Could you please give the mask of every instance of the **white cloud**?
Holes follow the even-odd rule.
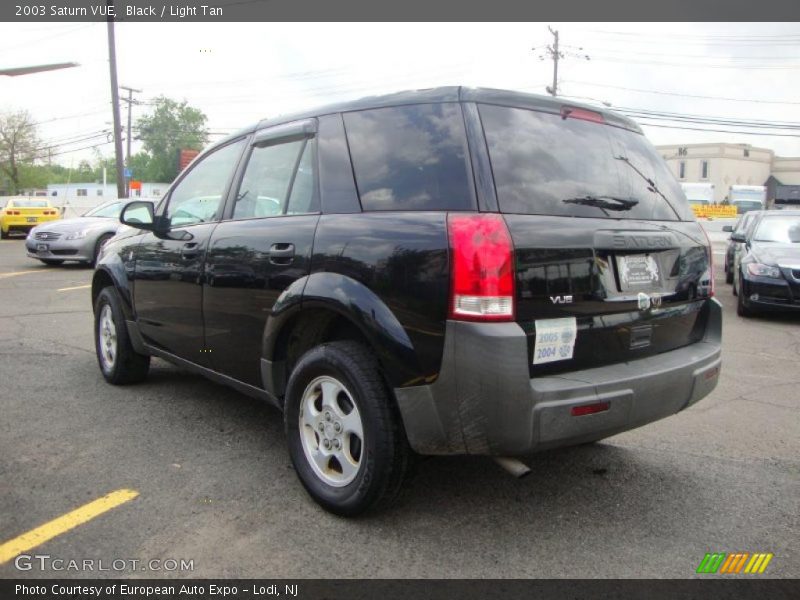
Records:
[[[208,114],[211,131],[232,131],[262,118],[341,100],[402,89],[463,84],[512,89],[542,93],[552,78],[552,64],[530,49],[551,43],[546,23],[324,23],[284,24],[121,23],[116,25],[119,83],[144,90],[137,98],[145,100],[160,94],[185,99]],[[712,100],[643,93],[618,88],[635,88],[684,94],[758,100],[800,100],[800,40],[800,24],[654,24],[570,23],[556,25],[566,50],[590,54],[591,61],[568,57],[560,65],[560,92],[609,102],[614,106],[723,117],[800,122],[800,104],[774,104]],[[0,80],[0,109],[28,108],[41,123],[41,138],[57,141],[110,128],[111,119],[105,23],[19,24],[0,23],[0,65],[7,67],[63,61],[80,61],[80,68]],[[800,156],[800,137],[767,137],[644,127],[653,143],[716,141],[742,142],[774,149],[778,154]],[[90,150],[57,156],[63,164],[92,156]],[[742,68],[751,65],[781,67],[769,69]],[[109,156],[112,144],[100,147]],[[781,35],[795,38],[756,37]],[[136,107],[135,116],[147,107]]]

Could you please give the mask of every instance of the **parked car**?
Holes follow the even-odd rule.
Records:
[[[26,240],[27,256],[37,259],[48,265],[59,265],[66,261],[76,261],[93,265],[102,247],[120,228],[119,215],[126,202],[115,200],[103,204],[90,210],[80,217],[61,220],[57,223],[42,224],[31,229]]]
[[[8,239],[13,232],[27,233],[37,224],[60,219],[60,214],[57,208],[52,207],[48,199],[44,198],[12,198],[7,201],[5,206],[0,212],[0,238]]]
[[[731,239],[741,244],[735,255],[733,292],[737,297],[737,311],[740,316],[750,316],[763,311],[788,311],[800,309],[800,210],[784,210],[780,211],[761,211],[748,233],[732,233]]]
[[[144,380],[154,355],[273,404],[283,411],[289,453],[302,485],[319,504],[336,514],[352,516],[387,504],[401,488],[414,455],[476,454],[503,457],[506,465],[525,468],[516,458],[547,448],[591,442],[675,414],[709,394],[717,384],[720,367],[721,310],[714,294],[710,244],[672,173],[635,123],[618,114],[546,97],[487,89],[443,88],[372,98],[258,123],[208,148],[173,184],[159,207],[132,201],[119,219],[134,228],[119,234],[104,247],[92,283],[97,358],[103,377],[114,385]],[[188,220],[199,200],[214,197],[217,205],[213,218]],[[252,198],[277,200],[265,215]]]
[[[736,233],[738,238],[741,233],[746,239],[749,230],[756,221],[755,217],[761,212],[759,211],[749,211],[739,218],[734,226],[727,225],[723,227],[723,232]],[[729,238],[729,242],[726,251],[724,266],[724,270],[726,277],[726,283],[733,284],[734,261],[737,248],[742,243],[733,240],[733,235]]]

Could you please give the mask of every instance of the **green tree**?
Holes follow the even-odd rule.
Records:
[[[32,165],[36,159],[40,144],[37,133],[36,126],[30,114],[23,110],[0,115],[0,172],[5,175],[9,182],[9,192],[14,194],[22,187],[20,179],[20,169],[26,165]]]
[[[202,111],[188,105],[187,101],[179,102],[161,95],[153,101],[154,107],[151,113],[137,119],[136,130],[148,157],[147,164],[140,164],[139,168],[146,167],[145,172],[139,172],[132,166],[134,177],[141,180],[146,179],[157,182],[171,182],[178,174],[178,154],[181,149],[201,149],[208,143],[207,117]]]

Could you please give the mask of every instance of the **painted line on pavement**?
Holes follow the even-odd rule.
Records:
[[[62,288],[55,290],[58,292],[70,291],[74,290],[87,289],[92,287],[91,284],[85,284],[87,285],[82,285],[78,286]]]
[[[136,490],[122,489],[110,493],[48,522],[0,545],[0,565],[14,558],[20,554],[30,550],[76,527],[89,521],[110,510],[135,498],[140,494]]]
[[[36,273],[40,273],[45,272],[41,269],[37,270],[21,271],[0,273],[0,278],[6,278],[15,276],[20,275]]]

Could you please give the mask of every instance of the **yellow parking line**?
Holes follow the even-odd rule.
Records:
[[[44,272],[44,270],[40,269],[38,270],[20,271],[12,272],[0,273],[0,278],[4,278],[11,277],[19,275]]]
[[[122,489],[110,493],[78,508],[0,545],[0,565],[23,553],[44,543],[55,537],[72,529],[116,507],[137,497],[139,494],[136,490]]]
[[[85,289],[91,288],[91,284],[86,284],[88,285],[84,285],[71,287],[57,289],[58,292],[70,291],[74,290]]]

